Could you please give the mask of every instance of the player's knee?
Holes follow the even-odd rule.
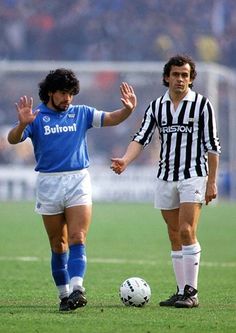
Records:
[[[55,243],[51,244],[51,249],[52,247],[53,252],[58,253],[65,253],[68,249],[68,244],[63,242],[53,242]]]
[[[187,225],[183,225],[180,229],[180,237],[183,245],[184,244],[190,242],[191,242],[191,241],[194,236],[193,234],[193,230],[191,226],[186,224]]]
[[[168,231],[169,239],[172,245],[176,245],[176,244],[180,243],[180,235],[179,230],[178,228],[174,228],[170,226],[168,226]]]
[[[74,232],[70,234],[69,235],[69,243],[70,245],[75,244],[85,244],[86,240],[86,232],[84,231],[77,231],[79,232]]]
[[[51,248],[55,253],[65,253],[68,249],[68,243],[67,239],[59,237],[53,236],[54,237],[49,237],[49,240]]]

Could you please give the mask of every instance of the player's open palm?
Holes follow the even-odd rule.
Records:
[[[37,109],[34,113],[32,109],[33,105],[33,97],[29,98],[26,96],[24,96],[20,98],[19,102],[15,104],[17,109],[19,122],[23,125],[26,125],[32,123],[35,119],[36,118],[39,111]]]
[[[137,98],[134,92],[133,87],[129,85],[125,82],[124,81],[120,87],[121,94],[122,96],[121,100],[123,104],[127,109],[132,110],[136,107],[137,103]]]

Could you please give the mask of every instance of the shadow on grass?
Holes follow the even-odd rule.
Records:
[[[69,311],[59,312],[58,308],[56,306],[46,305],[33,304],[23,305],[11,305],[7,304],[9,305],[0,305],[0,315],[7,314],[13,314],[11,315],[19,314],[28,313],[26,314],[33,313],[37,313],[41,314],[50,313],[70,314],[75,313],[80,310],[84,309],[85,308],[80,308],[74,311],[73,310]],[[88,304],[85,309],[95,309],[100,310],[100,312],[106,311],[104,310],[106,309],[118,309],[127,308],[127,307],[121,304],[110,304],[106,305],[102,304]]]

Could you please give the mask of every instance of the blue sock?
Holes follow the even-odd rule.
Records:
[[[80,277],[83,278],[85,274],[87,263],[86,253],[84,244],[75,244],[70,246],[69,245],[69,250],[68,269],[70,279],[76,276],[76,277]]]
[[[67,258],[67,253],[56,253],[52,251],[51,261],[51,265],[52,275],[54,279],[56,286],[59,286],[69,284],[69,275],[67,269],[67,262],[68,256]]]

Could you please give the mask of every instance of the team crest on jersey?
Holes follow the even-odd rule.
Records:
[[[189,122],[194,122],[194,118],[189,118]]]
[[[48,122],[50,121],[50,117],[48,116],[44,116],[43,119],[43,121],[47,123]]]

